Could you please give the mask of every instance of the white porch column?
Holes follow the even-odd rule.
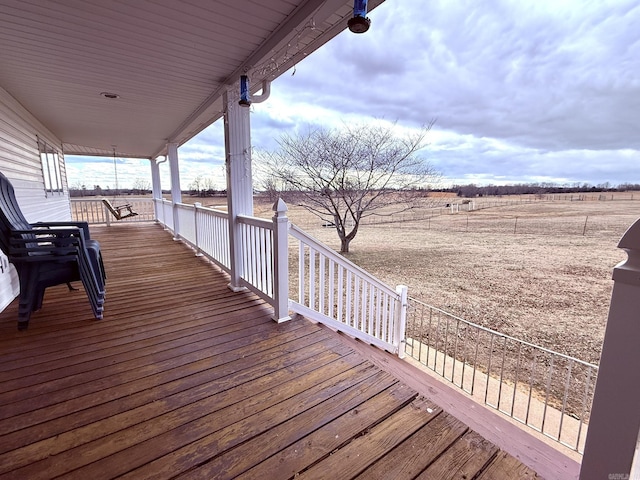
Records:
[[[158,161],[158,157],[150,160],[151,173],[152,185],[152,197],[154,204],[155,219],[158,220],[160,217],[162,207],[161,203],[159,205],[159,201],[161,202],[162,198],[162,193],[160,172],[159,165],[167,159],[162,161]]]
[[[227,189],[227,199],[229,218],[231,277],[229,288],[236,292],[245,288],[240,286],[240,279],[243,273],[242,256],[242,240],[236,219],[238,215],[253,215],[253,193],[251,159],[250,114],[249,106],[242,106],[238,105],[239,97],[234,91],[228,91],[224,96],[225,113],[224,118],[224,126],[226,157]]]
[[[167,156],[170,168],[171,184],[171,193],[173,208],[173,215],[174,237],[175,240],[179,239],[179,224],[177,204],[181,202],[181,194],[179,170],[178,149],[178,143],[167,143]]]
[[[615,267],[613,274],[614,285],[597,380],[580,475],[581,480],[640,478],[636,461],[634,476],[631,471],[640,429],[640,219],[625,233],[618,246],[628,253],[628,259]]]

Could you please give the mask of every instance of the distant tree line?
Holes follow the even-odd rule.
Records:
[[[75,184],[69,188],[70,197],[101,196],[130,195],[145,195],[151,193],[151,185],[149,181],[138,177],[133,183],[131,188],[112,188],[108,185],[104,188],[99,185],[87,185],[81,182]]]
[[[79,181],[68,189],[71,197],[107,197],[121,195],[147,195],[151,193],[151,185],[149,181],[138,177],[133,183],[131,188],[112,188],[108,185],[104,187],[100,185],[87,185]],[[205,197],[226,196],[226,189],[221,190],[217,190],[213,179],[198,176],[189,185],[187,190],[181,192],[193,196]],[[171,190],[163,190],[162,194],[169,194]]]
[[[206,197],[226,196],[226,190],[219,190],[215,188],[216,182],[212,178],[200,176],[195,177],[188,187],[188,192],[191,196]]]
[[[458,196],[468,198],[488,196],[502,196],[532,194],[536,195],[576,193],[640,191],[640,184],[635,184],[627,183],[613,186],[607,182],[596,186],[586,183],[578,183],[570,185],[559,185],[551,183],[537,183],[506,185],[495,185],[479,186],[474,184],[462,185],[454,185],[450,188],[438,189],[432,191],[449,192],[454,193]]]

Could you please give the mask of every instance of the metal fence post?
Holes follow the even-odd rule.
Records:
[[[399,302],[397,315],[396,334],[396,338],[398,342],[398,355],[401,359],[405,357],[406,327],[408,304],[408,287],[404,285],[398,285],[395,290],[399,296]]]
[[[289,221],[286,213],[288,209],[287,205],[282,199],[278,199],[274,204],[272,209],[276,212],[272,217],[273,223],[273,239],[274,249],[273,253],[274,297],[274,312],[273,317],[276,322],[280,323],[292,319],[289,315],[289,284],[288,261],[288,237]]]

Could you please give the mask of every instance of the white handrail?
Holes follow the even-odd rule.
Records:
[[[291,309],[312,319],[396,354],[404,356],[404,324],[406,316],[406,287],[400,286],[395,290],[318,241],[309,236],[299,228],[291,225],[289,235],[299,242],[297,279],[298,285],[298,301],[289,301]]]
[[[268,220],[256,217],[249,216],[245,215],[237,215],[238,220],[240,223],[266,229],[272,229],[272,222]]]
[[[342,264],[344,268],[349,268],[352,272],[357,274],[362,278],[366,279],[372,283],[376,284],[387,293],[390,295],[395,295],[396,293],[394,289],[384,283],[368,272],[352,262],[351,262],[331,248],[323,244],[319,241],[310,236],[300,228],[292,224],[290,227],[290,235],[295,238],[303,241],[307,244],[313,247],[327,257],[338,264]]]

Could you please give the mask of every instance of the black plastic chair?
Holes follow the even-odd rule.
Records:
[[[18,318],[18,330],[27,329],[32,312],[41,309],[45,290],[48,287],[65,283],[72,289],[70,282],[81,280],[96,319],[102,319],[106,278],[99,243],[91,239],[87,222],[52,222],[29,224],[23,215],[16,200],[13,187],[7,178],[0,172],[0,247],[17,269],[20,283]]]

